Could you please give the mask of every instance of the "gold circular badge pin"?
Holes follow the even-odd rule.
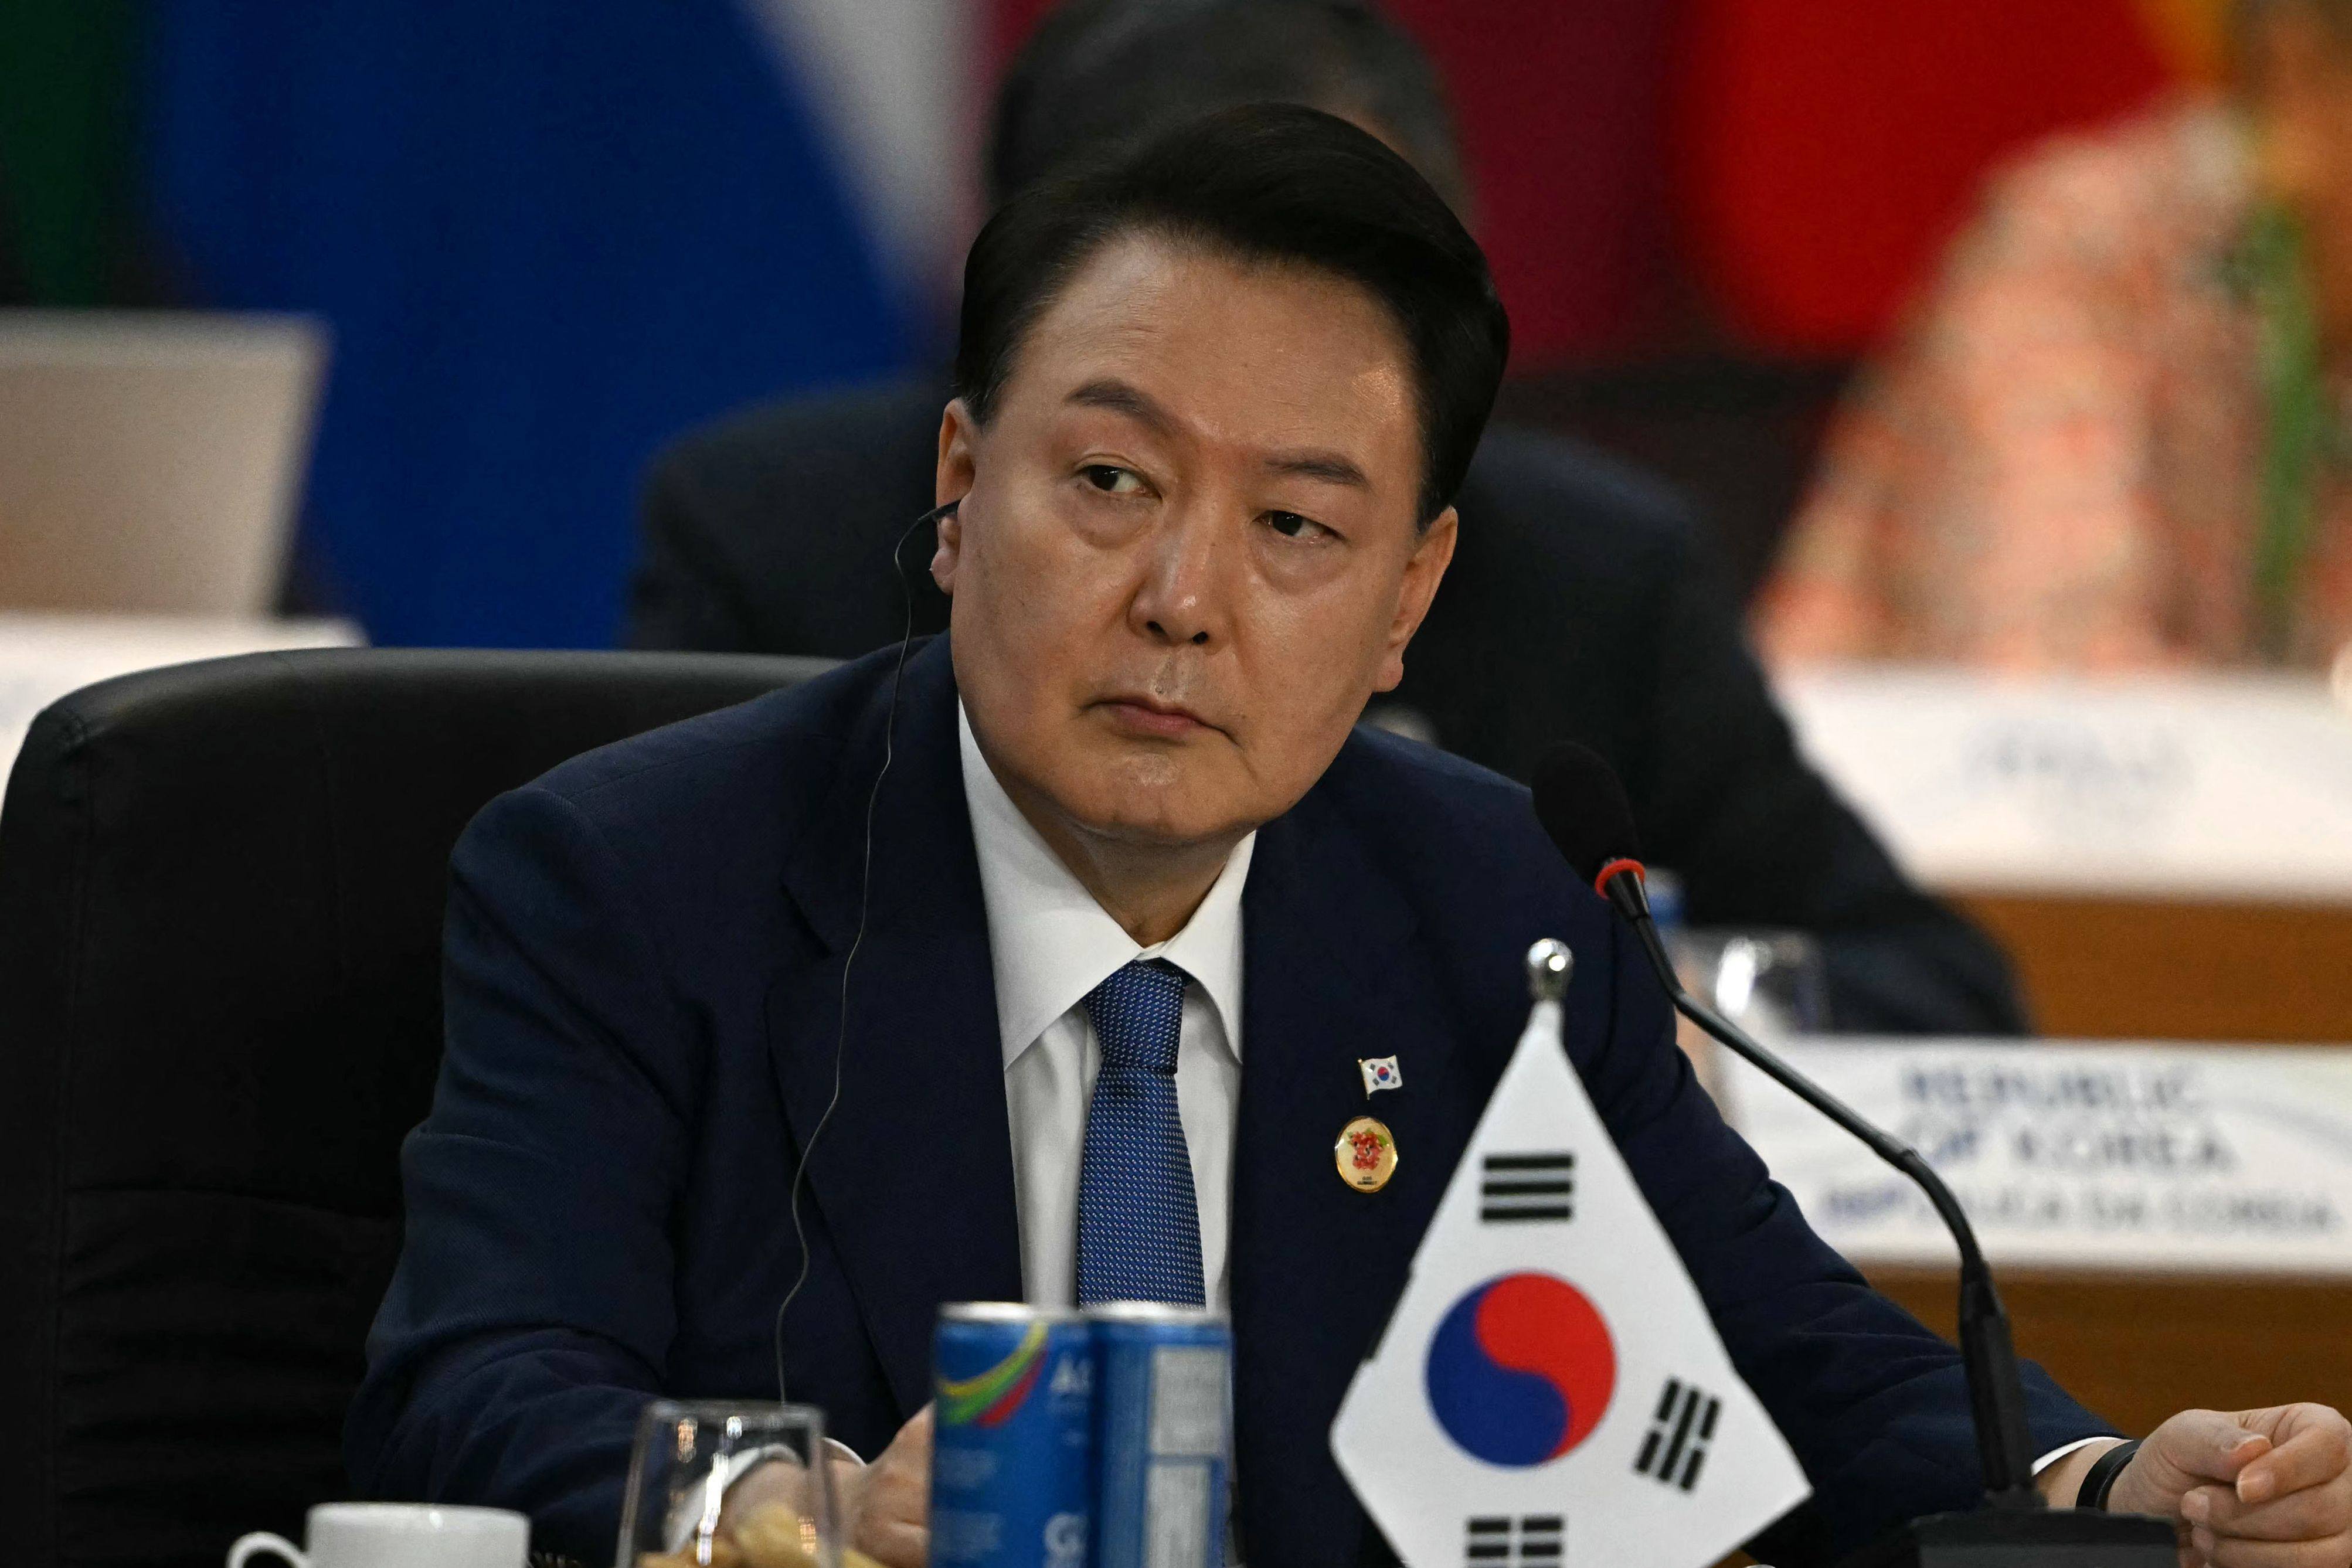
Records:
[[[1363,1192],[1376,1192],[1387,1185],[1396,1169],[1398,1158],[1393,1134],[1381,1121],[1362,1115],[1347,1124],[1334,1146],[1335,1161],[1340,1177],[1350,1186]]]

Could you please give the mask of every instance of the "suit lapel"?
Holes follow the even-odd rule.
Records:
[[[1006,1103],[985,915],[961,779],[950,644],[939,637],[910,656],[898,706],[894,761],[874,804],[870,899],[862,939],[857,932],[867,804],[881,761],[890,685],[887,673],[845,744],[832,792],[814,818],[787,871],[787,887],[827,953],[822,963],[795,967],[771,989],[767,1009],[771,1048],[794,1141],[811,1155],[808,1186],[904,1417],[928,1398],[930,1333],[941,1301],[1020,1299],[1022,1281]],[[855,944],[836,1102],[833,1081],[845,963]],[[815,1132],[830,1101],[834,1106],[821,1140]]]
[[[1454,1038],[1458,1027],[1414,932],[1414,914],[1319,787],[1287,815],[1262,831],[1245,897],[1244,1071],[1234,1155],[1232,1287],[1235,1335],[1239,1488],[1246,1560],[1307,1564],[1354,1562],[1364,1518],[1329,1457],[1328,1430],[1349,1379],[1378,1337],[1492,1081]],[[1399,1165],[1379,1193],[1358,1192],[1341,1180],[1334,1151],[1344,1125],[1358,1115],[1376,1116],[1393,1132]],[[1399,1056],[1403,1086],[1367,1097],[1358,1059]]]

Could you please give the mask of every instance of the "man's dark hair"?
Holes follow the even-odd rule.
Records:
[[[1244,263],[1302,267],[1348,279],[1370,292],[1389,312],[1410,348],[1423,451],[1419,520],[1431,521],[1456,494],[1493,404],[1507,355],[1508,324],[1480,249],[1430,183],[1378,140],[1330,114],[1297,105],[1256,104],[1208,115],[1097,167],[1024,190],[998,210],[975,239],[966,261],[954,389],[976,422],[986,424],[1026,335],[1087,261],[1113,239],[1139,234],[1206,247]]]
[[[1013,62],[995,97],[985,170],[990,204],[999,204],[1027,184],[1112,147],[1131,146],[1214,110],[1254,102],[1304,103],[1377,129],[1460,211],[1466,211],[1466,189],[1450,108],[1433,68],[1414,42],[1370,0],[1068,0],[1045,16]]]

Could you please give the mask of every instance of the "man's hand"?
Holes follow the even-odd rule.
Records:
[[[729,1483],[709,1559],[711,1568],[816,1568],[805,1523],[813,1513],[806,1470],[794,1458],[766,1458]],[[826,1460],[836,1499],[845,1496],[865,1467],[853,1451],[839,1444],[827,1444]],[[691,1548],[683,1553],[639,1559],[639,1568],[685,1568],[699,1560]]]
[[[931,1441],[931,1413],[929,1406],[905,1426],[876,1464],[863,1465],[852,1451],[837,1444],[829,1445],[828,1463],[839,1511],[845,1568],[923,1568],[928,1549],[928,1486]],[[806,1473],[797,1462],[787,1459],[761,1463],[729,1486],[711,1560],[715,1568],[815,1568],[803,1532],[811,1510]]]
[[[2184,1568],[2345,1568],[2352,1564],[2352,1427],[2339,1412],[2321,1405],[2302,1404],[2232,1413],[2192,1409],[2171,1417],[2148,1437],[2113,1485],[2107,1505],[2114,1511],[2152,1514],[2185,1522],[2188,1531],[2180,1557]]]
[[[882,1455],[872,1464],[856,1471],[836,1471],[845,1526],[844,1543],[888,1568],[925,1568],[929,1544],[928,1506],[934,1412],[928,1405],[903,1427]]]

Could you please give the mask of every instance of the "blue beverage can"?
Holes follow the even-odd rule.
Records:
[[[934,1338],[935,1424],[930,1496],[930,1563],[983,1568],[1087,1568],[1092,1519],[1095,1370],[1089,1325],[1079,1313],[1000,1301],[943,1305]]]
[[[1228,1478],[1232,1339],[1227,1322],[1209,1311],[1124,1301],[1089,1309],[1097,1355],[1097,1511],[1094,1568],[1221,1568],[1224,1561]]]

